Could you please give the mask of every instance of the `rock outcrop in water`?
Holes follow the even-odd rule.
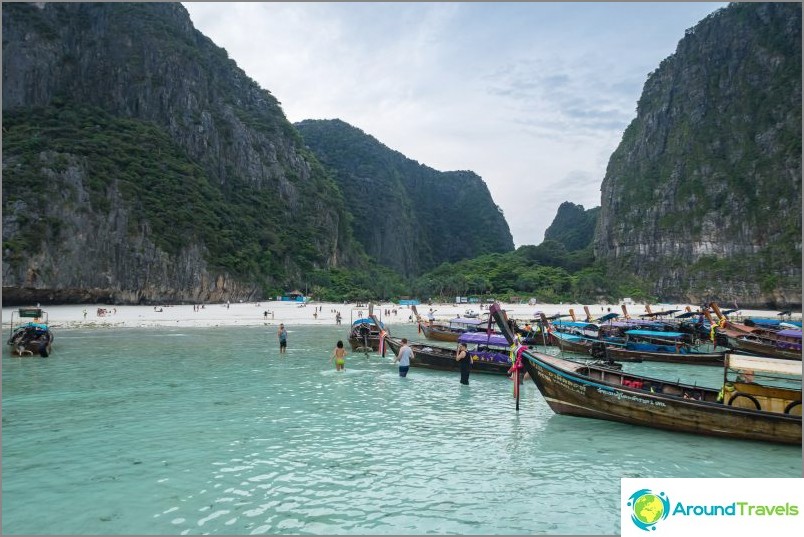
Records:
[[[660,299],[695,302],[708,300],[780,307],[801,304],[801,226],[802,214],[801,123],[801,3],[737,3],[716,12],[691,29],[679,43],[677,51],[650,74],[638,104],[637,114],[610,160],[601,191],[601,210],[595,236],[595,256],[607,262],[611,273],[632,272],[653,285],[653,291]]]

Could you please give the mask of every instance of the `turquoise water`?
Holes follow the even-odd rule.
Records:
[[[344,327],[290,327],[288,353],[280,357],[274,328],[59,330],[51,358],[14,358],[2,352],[2,532],[6,534],[413,534],[436,533],[485,534],[619,534],[621,477],[802,477],[801,448],[678,434],[601,421],[554,415],[531,382],[524,387],[520,413],[515,412],[508,379],[473,373],[468,387],[459,385],[458,374],[412,369],[407,379],[400,379],[390,357],[349,354],[345,373],[336,373],[328,358],[337,339],[345,339]],[[665,376],[718,384],[719,368],[633,364]],[[392,326],[395,335],[417,338],[414,326]]]

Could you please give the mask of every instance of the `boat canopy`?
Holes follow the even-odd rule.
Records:
[[[776,333],[779,336],[794,338],[802,339],[802,330],[798,329],[799,330],[793,329],[784,329],[786,330],[781,330]]]
[[[38,330],[47,331],[49,330],[48,326],[44,324],[40,323],[29,322],[24,325],[25,328],[33,328]]]
[[[584,322],[576,321],[562,321],[558,320],[553,322],[554,325],[561,327],[572,327],[585,328],[598,329],[599,327],[593,323]]]
[[[468,332],[460,335],[458,339],[458,343],[477,344],[486,344],[501,347],[509,347],[509,344],[506,338],[498,334],[493,334],[489,335],[483,332]]]
[[[673,309],[671,310],[667,310],[655,312],[652,312],[641,315],[641,317],[648,317],[652,318],[661,316],[665,316],[682,311],[678,309]]]
[[[788,360],[776,358],[768,358],[737,354],[726,353],[724,362],[726,366],[731,369],[742,370],[750,370],[755,372],[774,373],[798,376],[802,376],[802,362],[797,360]]]
[[[645,330],[629,330],[624,333],[630,336],[638,336],[645,337],[677,339],[682,338],[686,334],[678,332],[665,332]]]
[[[360,318],[356,320],[352,323],[353,327],[357,326],[361,324],[375,325],[378,323],[376,323],[370,318]],[[379,327],[383,329],[384,329],[384,325],[380,322]]]
[[[608,324],[612,326],[619,328],[625,328],[638,326],[643,327],[660,327],[665,325],[665,323],[655,321],[641,320],[627,319],[620,321],[614,321]]]
[[[568,333],[562,332],[553,332],[552,334],[555,338],[568,341],[574,341],[578,342],[583,341],[587,339],[582,336],[575,334]]]
[[[597,323],[605,322],[619,317],[619,314],[613,313],[609,313],[597,319]]]
[[[777,319],[755,318],[749,318],[755,325],[763,327],[778,327],[781,321]]]

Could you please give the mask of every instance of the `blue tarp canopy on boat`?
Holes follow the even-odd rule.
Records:
[[[503,336],[496,334],[489,335],[482,332],[470,332],[459,335],[458,343],[477,344],[485,344],[505,347],[509,347],[508,341]]]
[[[779,325],[781,321],[776,319],[754,318],[748,318],[755,324],[760,326],[771,327],[775,327]]]
[[[572,334],[560,332],[553,332],[553,337],[563,340],[570,341],[582,341],[586,339],[582,336],[576,334]]]
[[[362,324],[376,325],[376,323],[370,318],[360,318],[356,320],[352,323],[352,327]],[[384,329],[384,325],[380,322],[380,328]]]
[[[562,321],[558,320],[553,322],[554,325],[564,327],[577,327],[584,328],[588,327],[593,328],[598,328],[595,324],[586,322],[572,321]]]
[[[627,335],[634,336],[650,337],[659,338],[668,338],[675,339],[683,337],[686,334],[677,332],[664,332],[644,330],[629,330],[625,332]]]

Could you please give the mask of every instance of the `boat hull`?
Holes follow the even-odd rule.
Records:
[[[47,328],[42,325],[29,325],[18,327],[12,334],[7,343],[9,346],[9,351],[12,356],[26,356],[47,357],[52,353],[53,333]]]
[[[610,360],[624,362],[658,362],[712,366],[722,366],[725,353],[674,353],[654,352],[621,348],[607,345],[605,351],[605,357]]]
[[[801,416],[774,412],[768,412],[725,405],[716,401],[717,394],[714,390],[676,384],[614,371],[598,371],[599,379],[582,373],[592,369],[585,365],[527,351],[523,355],[523,365],[552,410],[561,414],[613,421],[674,431],[748,440],[800,445],[802,441]],[[640,379],[639,386],[652,386],[651,390],[628,387],[622,384],[626,378]],[[684,398],[687,393],[697,395],[700,399]],[[662,391],[652,391],[655,387]]]
[[[379,350],[379,336],[370,336],[365,340],[357,336],[351,336],[348,341],[349,341],[352,351],[363,351],[369,349],[375,352]]]
[[[802,353],[798,350],[782,349],[775,346],[740,337],[735,338],[729,337],[729,343],[735,350],[765,356],[793,360],[802,360]]]
[[[447,342],[457,342],[461,332],[424,324],[420,324],[421,331],[425,336],[428,339]]]
[[[455,360],[456,350],[426,345],[409,343],[414,355],[410,366],[446,371],[460,371],[459,363]],[[469,351],[472,361],[472,372],[502,375],[508,375],[511,364],[493,360],[492,353]],[[387,337],[386,342],[393,353],[397,354],[402,345],[399,339]]]

